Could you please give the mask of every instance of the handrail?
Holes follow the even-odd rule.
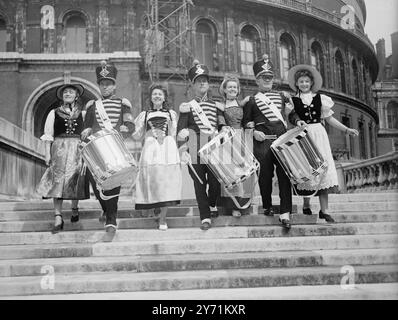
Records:
[[[353,164],[340,164],[343,171],[344,181],[345,185],[341,188],[349,193],[370,192],[389,190],[398,190],[398,151],[394,151],[384,155],[358,162]]]

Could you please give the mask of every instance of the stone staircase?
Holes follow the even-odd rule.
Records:
[[[69,202],[64,203],[64,231],[55,235],[50,233],[53,222],[52,201],[0,202],[0,299],[241,299],[398,299],[398,194],[393,192],[386,193],[330,195],[329,211],[338,223],[330,224],[317,220],[318,200],[313,200],[313,216],[302,216],[301,199],[294,197],[293,228],[287,233],[278,222],[278,217],[266,217],[257,213],[263,208],[254,204],[251,214],[240,218],[221,216],[213,220],[213,229],[201,231],[198,210],[194,201],[185,200],[181,206],[169,209],[168,218],[169,231],[164,232],[157,230],[157,223],[154,217],[142,217],[141,212],[133,210],[130,199],[119,200],[119,229],[113,238],[107,235],[98,220],[101,211],[95,199],[80,202],[81,220],[75,224],[70,223]],[[279,203],[276,196],[273,203]]]

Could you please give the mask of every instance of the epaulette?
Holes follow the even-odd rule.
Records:
[[[180,113],[187,113],[191,111],[191,107],[189,103],[182,103],[179,108]]]
[[[127,98],[122,98],[122,104],[123,104],[131,108],[132,108],[132,106],[130,102]]]

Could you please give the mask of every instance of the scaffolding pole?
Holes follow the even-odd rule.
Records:
[[[190,0],[147,0],[147,10],[146,14],[147,20],[147,26],[145,38],[145,63],[147,72],[152,83],[160,80],[160,67],[168,68],[169,75],[166,81],[177,75],[185,80],[185,73],[193,59],[193,55],[191,49],[191,34],[190,7],[194,3]],[[181,72],[184,74],[182,77]]]

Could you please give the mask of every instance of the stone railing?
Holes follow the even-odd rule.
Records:
[[[345,185],[342,189],[348,193],[373,192],[391,190],[398,191],[398,150],[385,155],[359,162],[354,164],[342,165]]]
[[[30,198],[35,197],[35,190],[38,183],[46,168],[44,160],[44,143],[40,140],[18,127],[4,119],[0,117],[0,197],[8,199],[19,198]]]

